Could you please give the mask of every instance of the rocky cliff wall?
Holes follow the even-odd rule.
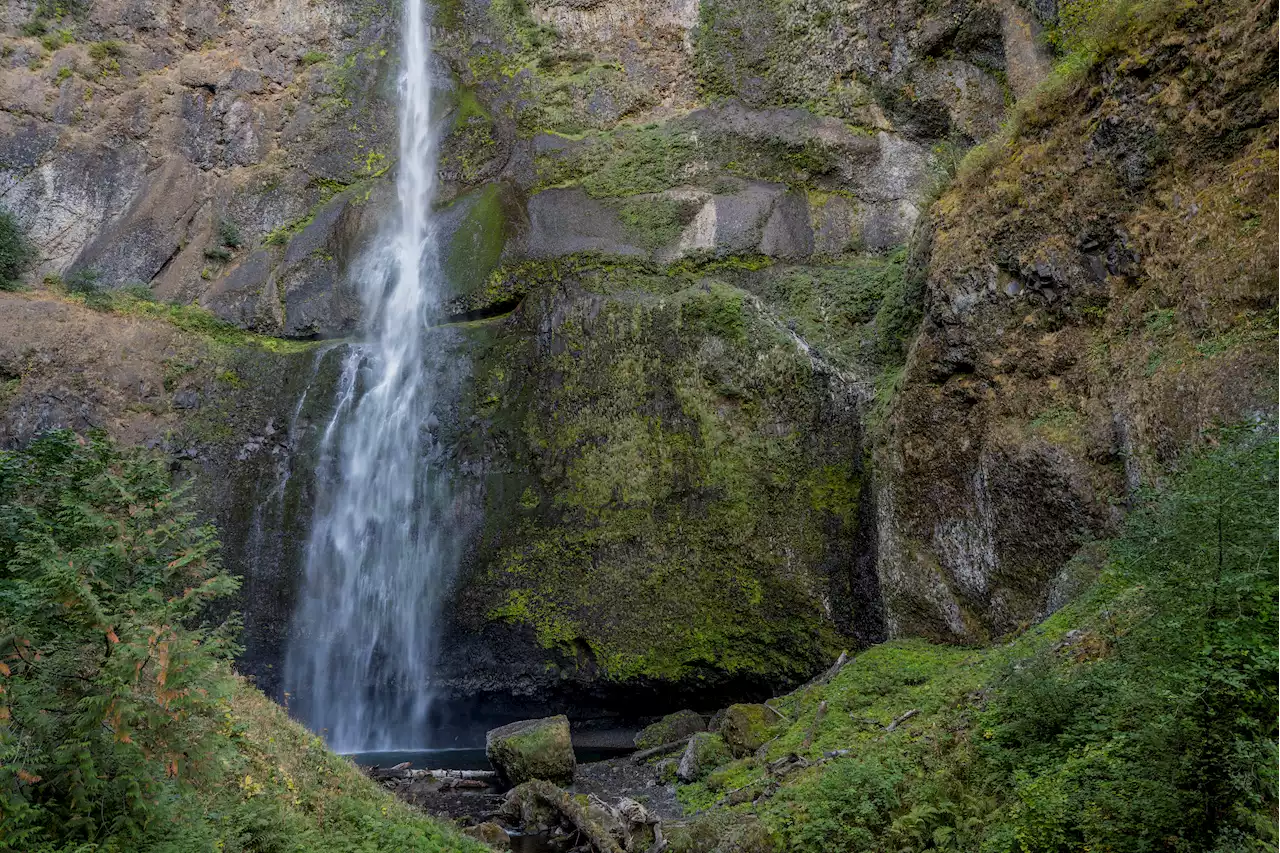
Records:
[[[924,322],[898,385],[884,439],[877,448],[881,580],[891,632],[967,641],[1001,636],[1057,607],[1088,572],[1087,561],[1070,561],[1084,543],[1108,534],[1138,490],[1154,485],[1167,466],[1215,425],[1273,416],[1276,391],[1276,104],[1274,7],[1226,4],[1211,14],[1197,6],[1153,4],[1112,20],[1091,64],[1065,63],[1046,87],[1018,107],[1007,131],[970,155],[954,185],[933,208]]]
[[[1047,81],[1057,8],[1000,3],[538,2],[460,0],[435,10],[441,80],[441,215],[450,292],[435,339],[461,366],[439,424],[456,473],[458,516],[471,533],[449,613],[440,682],[458,704],[477,700],[493,713],[653,711],[770,691],[804,678],[840,649],[908,633],[967,642],[1001,635],[1051,609],[1089,567],[1069,560],[1089,537],[1109,530],[1130,496],[1209,423],[1257,412],[1274,388],[1274,251],[1257,236],[1274,232],[1274,84],[1261,73],[1265,24],[1169,17],[1170,30]],[[53,19],[39,8],[8,8],[1,198],[41,246],[40,277],[91,269],[107,287],[141,281],[166,298],[198,303],[242,327],[271,335],[336,337],[359,329],[349,269],[389,208],[397,9],[355,4],[219,7],[98,3]],[[230,561],[248,578],[248,669],[271,686],[309,516],[316,424],[325,420],[338,351],[240,342],[241,383],[218,383],[212,361],[155,398],[70,384],[61,402],[48,390],[94,361],[83,347],[69,363],[38,328],[0,318],[16,353],[44,352],[49,362],[9,358],[4,441],[20,441],[36,425],[106,424],[127,440],[168,442],[222,523]],[[146,327],[169,343],[130,346],[130,363],[163,382],[171,348],[212,345],[160,317]],[[7,297],[108,336],[141,322],[28,296]],[[225,430],[200,428],[202,413],[233,413]],[[1221,52],[1244,57],[1209,75]]]
[[[162,298],[202,304],[228,320],[263,333],[296,337],[342,334],[353,330],[359,306],[344,276],[366,231],[370,200],[395,148],[394,69],[387,47],[396,43],[395,9],[378,3],[228,3],[79,0],[69,3],[7,4],[0,73],[0,202],[17,215],[39,249],[33,280],[85,271],[109,287],[143,282]]]

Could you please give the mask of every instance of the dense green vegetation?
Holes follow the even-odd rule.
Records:
[[[14,215],[6,209],[0,209],[0,290],[14,290],[20,287],[19,279],[34,257],[34,250],[28,238]]]
[[[465,841],[397,804],[229,671],[237,620],[213,615],[239,582],[220,570],[214,530],[195,521],[181,490],[171,490],[167,467],[158,456],[119,451],[100,435],[83,438],[64,431],[44,435],[19,452],[0,452],[0,850],[11,851],[338,851],[468,849]]]
[[[1259,851],[1276,849],[1277,628],[1276,439],[1268,428],[1250,427],[1217,433],[1210,450],[1189,460],[1131,514],[1120,537],[1084,550],[1100,575],[1086,594],[1007,646],[976,650],[899,641],[871,649],[828,682],[773,701],[782,718],[764,757],[729,763],[680,793],[686,804],[707,809],[675,849],[784,849],[800,851],[938,850],[1037,853],[1041,851]],[[819,763],[777,779],[765,765],[792,753]]]

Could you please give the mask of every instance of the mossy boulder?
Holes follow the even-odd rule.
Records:
[[[718,731],[734,757],[741,758],[752,754],[772,737],[771,729],[777,717],[763,704],[735,704],[726,709]]]
[[[482,842],[491,848],[499,850],[511,850],[511,837],[503,827],[494,821],[486,821],[463,830],[465,834]]]
[[[724,740],[720,735],[703,732],[693,735],[680,760],[676,773],[680,781],[690,783],[700,780],[717,767],[732,760],[732,756]]]
[[[689,736],[706,730],[706,721],[701,715],[691,710],[682,710],[666,716],[645,728],[635,736],[634,742],[637,749],[646,749],[680,740]]]
[[[489,731],[486,736],[486,756],[504,781],[513,786],[536,779],[563,784],[572,783],[576,764],[567,716],[560,715],[542,719],[518,721]]]

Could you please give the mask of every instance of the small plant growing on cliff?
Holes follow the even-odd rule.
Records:
[[[120,42],[112,40],[98,41],[90,46],[88,52],[91,59],[96,63],[101,65],[108,60],[114,58],[120,58],[123,54],[123,46]]]
[[[0,209],[0,290],[14,291],[20,287],[19,278],[35,257],[34,249],[15,216],[7,210]]]
[[[224,217],[219,220],[217,227],[217,242],[203,251],[205,259],[221,262],[229,261],[233,255],[233,250],[239,248],[242,244],[242,239],[238,226],[232,221]]]
[[[75,270],[68,274],[63,283],[68,293],[89,297],[98,294],[102,290],[101,273],[94,267],[84,267]]]
[[[219,220],[218,227],[218,238],[222,246],[232,249],[236,249],[242,246],[242,239],[240,231],[235,222],[224,217]]]

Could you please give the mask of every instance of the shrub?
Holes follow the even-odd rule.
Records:
[[[88,297],[99,294],[102,288],[100,271],[92,267],[82,267],[69,273],[62,282],[69,293],[81,295]]]
[[[6,210],[0,208],[0,290],[16,290],[20,285],[19,278],[35,257],[35,251],[14,215]]]
[[[234,592],[239,582],[219,570],[213,528],[196,522],[183,493],[170,490],[167,468],[159,457],[117,451],[101,434],[82,439],[65,430],[46,434],[20,452],[0,452],[0,786],[0,849],[20,848],[39,839],[89,841],[109,835],[122,839],[138,835],[165,807],[173,787],[219,768],[229,741],[218,736],[218,722],[230,691],[227,666],[233,651],[233,622],[207,622],[206,606]]]
[[[1029,849],[1106,849],[1121,853],[1165,849],[1256,849],[1246,839],[1273,846],[1275,797],[1277,676],[1276,525],[1276,443],[1274,433],[1244,428],[1219,433],[1217,448],[1188,462],[1161,493],[1128,518],[1125,534],[1111,545],[1111,562],[1089,605],[1097,614],[1065,648],[1014,664],[983,724],[990,735],[985,757],[994,773],[1012,784],[1013,802],[1002,819]]]
[[[132,282],[121,288],[120,292],[137,300],[148,302],[158,302],[152,290],[150,285],[140,282]]]
[[[873,758],[846,758],[835,763],[824,773],[786,792],[777,799],[766,814],[766,822],[791,840],[789,849],[806,853],[823,853],[834,850],[878,850],[877,840],[890,823],[893,810],[900,804],[897,789],[902,780],[901,773]]]
[[[224,217],[219,220],[217,231],[219,240],[221,245],[233,249],[239,248],[242,244],[242,240],[240,230],[234,221]]]
[[[97,42],[91,45],[88,50],[90,58],[100,65],[110,59],[117,59],[123,55],[124,50],[123,46],[120,42],[111,40]]]
[[[305,66],[309,66],[329,60],[328,54],[314,49],[311,49],[304,53],[300,59],[301,63]]]

